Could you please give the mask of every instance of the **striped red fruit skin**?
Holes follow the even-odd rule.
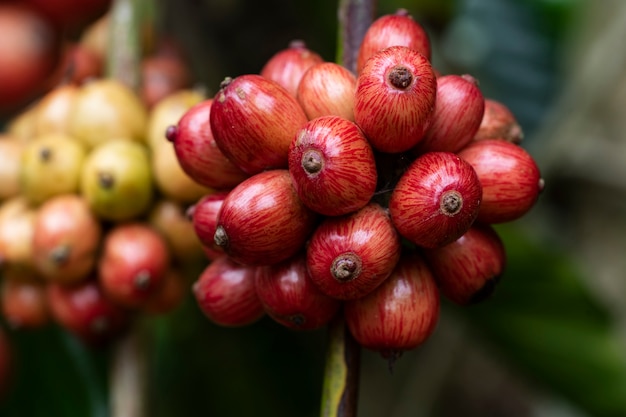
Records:
[[[315,230],[307,245],[307,266],[311,279],[323,292],[332,297],[344,300],[359,298],[369,293],[387,278],[397,263],[401,252],[401,239],[392,224],[386,209],[376,203],[371,203],[356,212],[343,216],[325,218]]]
[[[437,78],[437,98],[432,123],[424,138],[416,146],[416,151],[423,153],[429,151],[439,151],[456,152],[463,148],[472,140],[480,125],[483,118],[485,103],[484,97],[478,86],[478,81],[468,74],[461,75],[447,75]]]
[[[298,195],[305,205],[318,213],[330,216],[346,214],[364,207],[373,197],[377,182],[377,173],[374,152],[359,127],[353,122],[338,116],[322,116],[308,122],[297,134],[290,147],[289,158],[289,172]]]
[[[320,328],[328,323],[337,313],[341,306],[341,301],[328,296],[319,290],[311,280],[306,267],[306,256],[303,250],[291,258],[278,264],[262,266],[257,269],[255,279],[257,294],[267,314],[277,322],[288,328],[295,330],[311,330]]]
[[[295,191],[288,169],[278,169],[263,172],[252,176],[231,190],[224,200],[219,214],[214,238],[217,245],[222,248],[235,261],[250,265],[266,265],[280,262],[292,256],[302,248],[315,227],[318,215],[303,204]]]
[[[544,184],[539,168],[534,159],[525,149],[520,146],[502,139],[486,139],[478,141],[474,141],[460,151],[458,155],[472,165],[481,183],[483,190],[483,199],[478,215],[478,220],[485,223],[502,223],[517,220],[530,211],[536,202]]]
[[[271,169],[286,168],[289,146],[297,130],[303,126],[308,120],[302,108],[295,98],[286,89],[275,82],[256,74],[246,74],[233,78],[226,78],[221,84],[220,89],[215,95],[210,114],[210,125],[216,143],[227,158],[250,176],[262,171]]]
[[[254,280],[257,267],[239,264],[224,254],[213,261],[206,267],[192,287],[193,294],[200,309],[207,318],[216,324],[227,327],[235,327],[244,326],[255,322],[264,316],[265,312],[256,292]]]
[[[224,250],[215,244],[214,237],[217,226],[219,212],[228,193],[227,191],[222,191],[209,194],[203,197],[190,208],[187,213],[191,219],[195,234],[197,235],[207,255],[212,259],[221,255],[225,254]]]
[[[518,144],[522,142],[523,138],[523,131],[512,111],[503,103],[494,99],[486,98],[484,114],[479,128],[474,137],[474,140],[495,139],[503,139]]]
[[[393,224],[401,235],[413,243],[421,247],[432,248],[443,246],[454,241],[467,231],[476,219],[481,206],[482,188],[478,177],[470,164],[455,154],[448,152],[428,152],[417,158],[404,173],[391,194],[389,210]]]
[[[399,45],[408,47],[415,50],[423,55],[430,61],[431,55],[431,46],[428,34],[424,28],[410,15],[406,9],[398,9],[395,13],[384,15],[375,20],[369,27],[364,36],[358,52],[357,61],[357,75],[361,72],[367,60],[378,51],[387,47]]]
[[[443,296],[460,305],[465,305],[482,301],[491,295],[505,268],[506,262],[506,254],[504,245],[500,237],[494,228],[487,224],[475,224],[462,236],[454,242],[440,248],[424,251],[424,255],[435,276]]]
[[[259,75],[276,82],[286,89],[293,97],[297,97],[297,91],[300,81],[307,70],[314,65],[324,62],[324,59],[316,52],[308,48],[305,42],[301,40],[292,40],[289,44],[287,48],[280,50],[270,57],[261,70]]]
[[[440,297],[438,287],[433,275],[422,257],[416,253],[403,253],[397,265],[389,277],[378,287],[363,298],[347,301],[344,309],[347,326],[354,337],[365,348],[380,352],[383,357],[396,358],[403,352],[413,349],[426,341],[435,329],[439,319],[440,309]]]
[[[363,131],[373,148],[379,151],[389,153],[399,153],[410,149],[422,140],[432,121],[436,99],[436,78],[430,62],[419,52],[404,46],[392,46],[376,53],[367,62],[358,77],[355,95],[355,121]]]
[[[303,75],[298,86],[296,97],[310,120],[320,116],[333,115],[340,116],[354,122],[354,98],[356,87],[356,76],[346,68],[333,62],[324,62],[312,66]]]

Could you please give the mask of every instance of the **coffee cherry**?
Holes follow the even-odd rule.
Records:
[[[21,160],[24,149],[23,143],[16,137],[8,135],[0,134],[0,201],[5,200],[20,194],[20,182]]]
[[[210,124],[216,143],[226,157],[248,174],[253,175],[267,169],[286,168],[289,146],[297,130],[306,123],[308,119],[299,103],[287,90],[275,82],[254,73],[226,79],[221,83],[220,89],[215,96],[210,113]]]
[[[118,303],[131,308],[139,307],[159,289],[170,266],[171,261],[167,244],[162,236],[147,224],[138,222],[119,224],[108,231],[104,238],[102,252],[98,264],[98,278],[105,294]]]
[[[0,208],[0,269],[3,279],[24,279],[24,277],[32,277],[37,275],[34,264],[32,240],[34,234],[36,211],[22,197],[18,196],[6,201]]]
[[[298,197],[287,169],[266,171],[252,176],[238,185],[226,196],[219,214],[214,240],[216,245],[221,248],[234,260],[243,264],[258,265],[266,265],[276,263],[293,256],[303,245],[313,230],[317,216],[315,212],[306,207]]]
[[[307,48],[306,44],[301,40],[293,40],[286,49],[281,50],[276,53],[268,60],[260,71],[260,75],[277,83],[287,90],[293,97],[296,97],[298,86],[304,73],[313,65],[324,62],[323,58],[317,53]]]
[[[56,134],[69,135],[69,126],[70,114],[79,91],[79,87],[73,84],[64,84],[56,87],[43,96],[34,108],[35,114],[33,122],[35,133],[38,136],[49,134]]]
[[[389,14],[382,16],[377,19],[370,25],[365,34],[359,48],[357,60],[357,74],[361,73],[367,60],[374,54],[382,49],[392,46],[406,46],[424,55],[429,61],[431,56],[431,50],[430,41],[427,33],[423,27],[413,19],[406,9],[399,9],[393,14]]]
[[[130,319],[129,311],[107,298],[96,279],[89,279],[76,285],[63,285],[52,283],[47,286],[47,297],[52,317],[60,326],[76,336],[85,343],[98,345],[110,341],[126,329]]]
[[[199,239],[205,250],[205,255],[208,251],[209,258],[212,259],[225,253],[222,247],[217,245],[214,238],[218,222],[218,216],[224,201],[229,192],[216,192],[205,196],[187,210],[187,213],[191,220],[195,234]]]
[[[49,322],[50,318],[50,313],[46,293],[46,286],[42,281],[28,280],[20,281],[12,279],[2,279],[1,296],[0,302],[2,314],[11,327],[22,329],[29,329],[40,328]]]
[[[207,318],[218,325],[232,327],[249,325],[259,320],[265,313],[262,305],[257,295],[254,281],[257,267],[241,265],[225,255],[211,262],[205,269],[192,287],[193,293],[199,307]]]
[[[213,100],[209,99],[195,105],[185,112],[176,125],[169,126],[165,132],[166,138],[173,143],[174,149],[179,163],[184,172],[198,183],[214,189],[230,189],[248,177],[244,172],[225,156],[217,145],[211,130],[210,121],[210,113]]]
[[[416,145],[423,137],[430,125],[436,100],[436,79],[429,61],[417,51],[404,46],[392,46],[376,53],[369,59],[358,77],[355,95],[355,121],[359,125],[374,148],[382,152],[395,153],[406,151]]]
[[[372,149],[359,127],[353,122],[338,116],[323,116],[310,121],[298,131],[291,145],[289,155],[289,172],[298,195],[306,206],[319,213],[331,216],[346,214],[357,210],[366,205],[374,194],[377,182],[376,165]]]
[[[33,205],[39,205],[49,198],[58,195],[78,192],[81,172],[85,158],[86,152],[83,146],[71,137],[64,134],[51,134],[38,136],[26,144],[22,155],[20,176],[21,182],[21,191]]]
[[[327,324],[337,313],[341,305],[340,301],[321,292],[308,276],[305,252],[301,252],[293,257],[278,264],[258,267],[255,280],[257,294],[266,312],[272,319],[288,328],[296,330],[308,330],[317,329]]]
[[[453,153],[445,152],[429,152],[416,159],[401,177],[391,195],[389,209],[392,221],[400,234],[413,243],[422,247],[433,248],[445,245],[455,240],[467,231],[477,217],[481,202],[482,191],[480,182],[471,165]]]
[[[504,104],[496,100],[486,98],[485,105],[484,115],[478,130],[474,136],[474,140],[493,139],[503,139],[517,144],[521,143],[523,136],[523,132],[521,127],[518,123],[516,118],[509,108]]]
[[[86,279],[90,274],[96,264],[102,236],[102,226],[97,217],[91,210],[87,202],[82,196],[74,194],[67,194],[52,198],[43,203],[36,214],[32,242],[34,260],[37,271],[46,279],[64,284],[73,283]]]
[[[386,279],[398,261],[401,247],[400,238],[392,224],[387,211],[376,203],[371,203],[358,211],[344,216],[325,218],[316,229],[310,239],[307,248],[307,266],[312,281],[326,294],[332,297],[345,300],[359,298],[369,293]]]
[[[403,253],[392,273],[381,285],[363,298],[347,301],[344,309],[347,326],[358,343],[368,349],[379,352],[392,362],[404,352],[415,348],[426,341],[436,328],[440,311],[440,300],[438,288],[432,273],[422,258],[416,253]]]
[[[506,259],[505,248],[498,234],[490,225],[482,224],[475,224],[462,236],[454,242],[440,248],[423,251],[424,255],[437,280],[441,293],[450,300],[458,304],[463,305],[479,302],[491,295],[504,270]]]
[[[354,122],[354,99],[356,87],[356,76],[346,68],[333,62],[324,62],[313,65],[305,72],[298,86],[296,97],[306,114],[309,120],[322,116],[333,115],[339,116]]]
[[[544,186],[538,166],[530,154],[524,149],[518,145],[501,139],[487,139],[472,142],[457,154],[472,165],[482,185],[483,193],[483,198],[478,215],[478,220],[485,223],[500,223],[512,221],[518,219],[524,215],[532,208]]]
[[[429,151],[438,151],[457,152],[471,141],[478,129],[482,120],[484,111],[484,99],[475,79],[469,75],[447,75],[437,78],[437,98],[432,123],[424,138],[416,146],[416,150],[421,153]]]

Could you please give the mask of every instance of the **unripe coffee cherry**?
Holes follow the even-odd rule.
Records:
[[[268,169],[286,168],[289,146],[297,130],[303,126],[308,120],[302,108],[295,98],[284,88],[275,82],[254,73],[231,78],[227,78],[222,82],[212,105],[210,115],[210,125],[216,143],[226,157],[248,174],[252,175]]]
[[[438,151],[457,152],[471,141],[478,129],[483,118],[484,108],[484,98],[475,79],[469,75],[446,75],[437,78],[437,98],[432,123],[424,138],[417,144],[415,149],[420,153],[431,151]]]
[[[354,98],[356,87],[356,76],[346,68],[333,62],[324,62],[312,66],[303,75],[298,86],[296,98],[310,120],[320,116],[335,115],[354,122]]]
[[[277,83],[283,87],[294,97],[296,97],[299,84],[303,75],[311,66],[324,62],[323,58],[315,52],[307,48],[305,42],[301,40],[293,40],[286,49],[281,50],[276,53],[268,60],[260,71],[260,75]]]
[[[225,198],[219,214],[214,239],[217,246],[222,248],[234,260],[243,264],[258,265],[267,265],[286,260],[300,250],[313,230],[317,216],[315,212],[306,207],[299,198],[293,186],[288,169],[266,171],[252,176],[235,187]]]
[[[483,199],[478,215],[478,220],[485,223],[501,223],[515,220],[523,216],[532,208],[544,186],[544,182],[540,175],[539,169],[535,161],[529,153],[519,145],[500,139],[487,139],[472,142],[457,154],[472,165],[482,185],[483,191]]]
[[[323,292],[332,297],[345,300],[359,298],[367,294],[383,282],[394,268],[400,256],[401,245],[400,238],[392,224],[387,211],[376,203],[371,203],[358,211],[349,215],[325,218],[315,230],[309,241],[307,248],[307,266],[311,279]]]
[[[363,298],[347,301],[345,305],[345,314],[347,326],[357,342],[366,348],[380,353],[391,361],[395,360],[402,352],[416,348],[430,336],[436,327],[440,311],[440,300],[438,288],[433,275],[423,259],[415,253],[404,253],[390,276],[378,287]]]
[[[414,50],[404,46],[392,46],[376,53],[369,59],[358,77],[355,95],[355,121],[359,125],[374,148],[382,152],[395,153],[406,151],[416,145],[423,137],[430,125],[436,100],[436,79],[430,63],[424,56]]]
[[[432,248],[443,246],[457,239],[467,231],[477,217],[481,202],[482,191],[479,179],[471,165],[453,153],[445,152],[428,152],[415,160],[401,177],[392,193],[389,204],[389,210],[393,223],[400,234],[410,241],[421,247]]]
[[[208,319],[219,325],[232,327],[248,325],[260,319],[265,313],[256,291],[254,279],[257,267],[241,265],[225,255],[211,262],[205,269],[192,287],[193,293],[199,307]]]
[[[493,139],[503,139],[517,144],[521,143],[524,135],[521,127],[518,123],[516,118],[509,108],[504,104],[496,100],[486,98],[485,105],[484,115],[479,128],[474,137],[474,140]]]
[[[364,36],[358,52],[357,63],[357,75],[361,72],[367,60],[378,51],[387,47],[400,45],[408,47],[415,50],[423,55],[430,60],[431,54],[431,50],[430,41],[427,33],[421,25],[415,21],[406,9],[398,9],[395,13],[381,16],[370,25]]]
[[[440,248],[424,251],[424,255],[435,276],[443,295],[457,304],[464,305],[481,301],[491,295],[505,268],[506,256],[504,245],[496,231],[490,225],[477,223],[455,242]]]
[[[298,131],[290,147],[289,160],[289,172],[298,195],[305,205],[316,212],[330,216],[346,214],[358,210],[367,204],[374,194],[377,182],[377,174],[374,153],[359,127],[353,122],[338,116],[323,116],[310,121]]]
[[[303,251],[291,258],[278,264],[259,267],[256,272],[255,282],[257,294],[267,314],[273,319],[284,326],[296,330],[308,330],[317,329],[327,324],[337,313],[341,305],[340,301],[321,292],[311,280],[307,270],[305,253]]]
[[[199,184],[215,189],[230,189],[248,177],[243,171],[225,156],[216,143],[210,125],[210,114],[213,100],[209,99],[198,103],[185,112],[176,125],[168,127],[165,133],[166,138],[173,143],[177,159],[185,173]]]

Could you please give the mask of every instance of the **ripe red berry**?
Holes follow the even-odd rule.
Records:
[[[319,328],[327,324],[337,313],[341,305],[340,301],[321,292],[309,277],[306,264],[306,256],[304,251],[291,258],[278,264],[259,267],[256,273],[256,286],[257,294],[267,314],[273,319],[284,326],[296,330],[310,330]]]
[[[388,14],[380,17],[371,24],[365,34],[359,48],[357,60],[357,74],[361,72],[364,67],[367,60],[378,51],[387,47],[400,45],[408,47],[415,50],[423,55],[430,60],[431,54],[431,47],[429,37],[424,28],[410,15],[406,9],[399,9],[393,14]]]
[[[13,279],[2,279],[1,296],[0,300],[2,316],[5,318],[9,325],[15,328],[38,328],[48,323],[50,315],[46,293],[46,284],[41,281],[27,280],[21,281]]]
[[[436,79],[430,63],[424,56],[414,50],[404,46],[392,46],[376,53],[369,59],[358,77],[355,95],[355,121],[361,128],[370,142],[373,148],[382,152],[395,153],[406,151],[416,145],[423,137],[430,125],[436,100]]]
[[[305,72],[314,65],[324,62],[323,58],[317,53],[309,49],[302,40],[293,40],[288,47],[275,53],[265,64],[261,70],[259,75],[276,82],[286,89],[293,97],[297,97],[297,90],[300,82]]]
[[[462,236],[454,242],[441,248],[424,251],[425,256],[436,278],[442,294],[455,303],[462,305],[478,302],[491,295],[505,268],[506,256],[504,245],[496,231],[488,224],[475,224]]]
[[[178,162],[185,173],[196,182],[210,188],[217,189],[230,189],[249,176],[225,156],[216,143],[210,125],[210,116],[213,99],[209,99],[196,104],[185,112],[176,125],[171,126],[166,130],[165,135],[173,144]]]
[[[221,248],[234,260],[243,264],[266,265],[282,261],[292,256],[301,249],[315,226],[317,214],[305,206],[299,198],[295,190],[288,169],[266,171],[254,175],[241,183],[231,190],[224,200],[219,214],[214,239],[216,245]]]
[[[298,131],[290,147],[289,160],[289,172],[298,195],[305,205],[316,212],[330,216],[346,214],[358,210],[367,204],[374,194],[377,182],[377,174],[374,153],[362,132],[355,123],[338,116],[323,116],[310,121]]]
[[[509,108],[504,104],[496,100],[487,98],[485,101],[485,108],[484,115],[478,130],[474,136],[474,140],[493,139],[503,139],[517,144],[521,143],[523,136],[523,131],[516,118]]]
[[[98,265],[98,278],[105,294],[117,302],[128,307],[139,307],[159,289],[169,268],[171,263],[168,246],[163,236],[147,224],[136,222],[120,224],[109,230],[104,239],[102,251]]]
[[[391,272],[399,259],[401,247],[400,237],[393,226],[386,210],[376,203],[371,203],[358,211],[344,216],[326,218],[316,229],[310,239],[307,248],[307,267],[312,280],[326,295],[343,300],[359,298],[367,294],[383,282]]]
[[[257,295],[254,280],[257,267],[241,265],[225,255],[214,260],[206,267],[192,287],[193,293],[199,307],[206,317],[218,325],[231,327],[248,325],[260,319],[264,314],[263,307]]]
[[[229,193],[225,191],[212,193],[205,196],[187,210],[187,214],[191,219],[195,233],[198,237],[202,245],[212,254],[216,256],[224,254],[224,250],[215,244],[214,236],[217,226],[219,212],[226,197]]]
[[[528,212],[534,205],[544,185],[538,166],[530,154],[523,147],[501,139],[487,139],[472,142],[457,154],[472,165],[482,185],[483,193],[483,198],[478,215],[478,220],[485,223],[501,223],[516,220]]]
[[[484,98],[474,78],[469,75],[447,75],[437,78],[437,98],[432,123],[424,138],[416,146],[416,150],[421,153],[429,151],[438,151],[457,152],[471,141],[478,129],[482,120],[484,111]]]
[[[102,290],[97,280],[89,279],[83,282],[71,286],[52,283],[47,286],[47,296],[52,316],[58,324],[88,344],[100,344],[111,340],[127,327],[130,318],[128,310],[124,308],[107,297]]]
[[[356,76],[346,68],[333,62],[323,62],[312,66],[303,75],[298,86],[296,98],[310,120],[321,116],[334,115],[339,116],[354,122],[354,99],[356,87]]]
[[[415,348],[427,340],[436,327],[439,318],[440,306],[439,292],[434,277],[423,259],[415,253],[407,253],[402,255],[390,276],[377,288],[363,298],[347,301],[345,305],[345,315],[348,328],[358,343],[368,349],[380,352],[383,357],[394,360],[403,352]]]
[[[401,235],[418,246],[430,248],[439,247],[454,241],[467,231],[477,217],[481,203],[482,190],[480,182],[471,165],[453,153],[445,152],[428,152],[415,160],[401,177],[391,195],[389,206],[389,210],[393,223]]]
[[[225,156],[247,174],[252,175],[268,169],[286,168],[289,146],[297,130],[303,126],[308,120],[302,108],[295,98],[284,88],[277,83],[259,75],[247,74],[232,78],[227,78],[223,81],[211,107],[210,124],[215,141]]]

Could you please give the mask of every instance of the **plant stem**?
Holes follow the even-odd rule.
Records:
[[[329,326],[329,342],[327,351],[326,362],[322,393],[321,417],[355,417],[357,410],[360,369],[360,347],[354,339],[347,328],[341,312]]]
[[[374,18],[376,11],[376,1],[372,0],[340,0],[338,11],[339,26],[338,53],[337,60],[346,68],[354,72],[356,71],[356,65],[359,48],[364,35]]]
[[[144,417],[146,408],[145,400],[146,394],[146,366],[142,339],[139,331],[134,326],[115,343],[111,364],[110,385],[110,408],[112,417]]]
[[[106,67],[106,73],[109,78],[117,79],[132,89],[136,91],[140,83],[140,70],[142,52],[141,49],[141,22],[139,4],[140,0],[114,0],[110,9],[107,58]]]

